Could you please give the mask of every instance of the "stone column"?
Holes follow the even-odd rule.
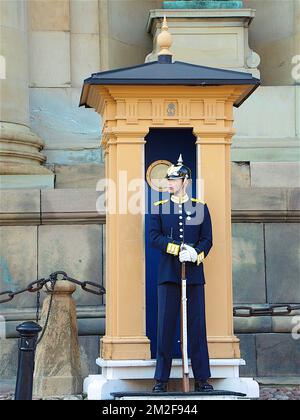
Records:
[[[35,365],[34,384],[34,388],[33,392],[35,396],[43,397],[78,394],[82,392],[82,386],[81,369],[77,325],[76,306],[72,296],[76,289],[76,286],[66,281],[58,281],[56,284],[47,328],[41,342],[37,347]],[[45,325],[51,297],[49,294],[44,302],[41,319],[41,326]]]
[[[146,336],[145,313],[145,271],[144,232],[144,213],[134,214],[127,207],[129,202],[123,194],[132,180],[144,180],[144,148],[146,132],[128,133],[116,132],[107,135],[106,154],[106,177],[114,184],[115,188],[109,190],[109,200],[115,200],[116,208],[113,204],[107,214],[107,246],[106,263],[108,280],[106,286],[106,333],[101,342],[101,358],[108,360],[150,359],[150,341]],[[141,191],[141,200],[144,201],[144,191]],[[127,192],[129,198],[132,193]]]
[[[53,173],[41,165],[46,161],[45,156],[40,152],[44,145],[43,141],[30,130],[29,111],[28,66],[27,25],[27,2],[22,0],[1,0],[0,5],[1,44],[0,48],[1,62],[5,68],[5,74],[0,81],[1,104],[0,125],[0,171],[1,179],[0,188],[17,187],[20,181],[20,187],[53,186]]]

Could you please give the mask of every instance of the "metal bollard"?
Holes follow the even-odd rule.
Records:
[[[19,349],[18,366],[16,386],[15,393],[15,400],[32,400],[33,379],[34,367],[35,350],[37,339],[39,333],[42,329],[37,323],[33,322],[24,322],[15,329],[20,333],[19,344]]]

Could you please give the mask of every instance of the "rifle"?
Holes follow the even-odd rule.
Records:
[[[182,364],[182,392],[189,392],[189,371],[188,362],[187,341],[187,303],[186,282],[187,284],[186,277],[186,269],[185,262],[182,262],[181,271],[181,342]],[[182,242],[181,249],[182,251],[184,248],[184,242]]]

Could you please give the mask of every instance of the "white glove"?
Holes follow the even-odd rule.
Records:
[[[184,249],[188,251],[190,255],[190,260],[188,260],[194,263],[197,261],[198,255],[196,250],[192,247],[186,244],[184,244]]]
[[[180,251],[179,255],[179,259],[181,263],[184,262],[191,262],[192,260],[191,261],[191,256],[188,250],[184,249],[181,251]]]

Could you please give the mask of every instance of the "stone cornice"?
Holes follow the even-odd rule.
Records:
[[[0,226],[30,226],[67,224],[106,224],[106,213],[78,212],[73,213],[46,213],[41,215],[40,213],[33,214],[23,213],[0,213]],[[232,210],[232,223],[276,223],[300,223],[300,210],[290,211],[269,211],[259,210],[255,211],[251,210]]]
[[[147,24],[147,30],[149,33],[153,31],[153,21],[156,19],[162,19],[165,14],[168,19],[168,23],[171,28],[172,24],[172,20],[170,18],[182,19],[193,18],[220,18],[224,20],[224,18],[229,19],[237,19],[241,21],[241,24],[245,24],[249,25],[255,16],[255,10],[250,8],[222,10],[218,9],[188,9],[182,10],[173,8],[175,9],[155,9],[150,11]]]
[[[58,189],[56,190],[6,190],[0,191],[0,225],[5,226],[23,225],[34,226],[48,224],[106,224],[106,215],[104,209],[96,210],[96,203],[100,193],[90,189]],[[300,221],[300,188],[232,188],[232,223],[261,223],[265,222],[296,223]]]

